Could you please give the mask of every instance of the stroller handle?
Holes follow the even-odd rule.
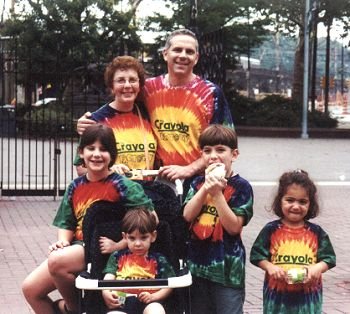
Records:
[[[133,169],[126,173],[125,174],[126,177],[132,180],[143,180],[144,177],[157,177],[159,172],[159,170],[149,170],[137,169]],[[177,195],[183,195],[183,181],[179,179],[176,179],[174,183]],[[160,181],[170,186],[173,184],[172,182],[162,179],[158,179],[158,181]]]
[[[117,289],[147,289],[151,288],[155,289],[168,288],[178,288],[190,286],[192,283],[192,277],[189,271],[187,273],[181,276],[175,277],[170,277],[166,279],[151,279],[129,280],[107,280],[89,279],[89,274],[86,272],[81,274],[76,278],[75,283],[76,288],[84,290],[94,290]]]

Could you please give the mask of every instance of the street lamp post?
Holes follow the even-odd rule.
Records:
[[[307,120],[308,106],[309,84],[309,28],[311,20],[310,9],[310,0],[305,0],[305,8],[304,31],[304,67],[303,90],[303,103],[302,126],[302,131],[301,138],[306,139],[309,137],[307,131]]]

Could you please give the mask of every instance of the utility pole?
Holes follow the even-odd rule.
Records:
[[[306,139],[309,137],[307,131],[307,119],[308,107],[309,85],[309,40],[310,20],[312,19],[312,15],[310,15],[310,0],[305,0],[305,6],[304,29],[304,67],[303,90],[303,103],[302,126],[302,131],[301,138]]]
[[[250,45],[251,47],[250,40],[250,10],[249,3],[248,1],[247,12],[247,24],[248,28],[247,37],[247,69],[246,73],[247,87],[247,97],[250,98],[251,96],[251,65],[250,60],[251,54],[250,49],[251,51]]]

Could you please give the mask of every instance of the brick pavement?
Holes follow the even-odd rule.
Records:
[[[46,257],[48,245],[56,239],[56,229],[50,225],[59,202],[46,197],[18,197],[16,199],[2,198],[0,202],[0,314],[23,314],[32,313],[26,303],[21,293],[21,282],[28,273]],[[337,254],[337,267],[324,274],[324,314],[350,313],[350,244],[348,240],[350,225],[350,211],[347,205],[347,199],[350,194],[350,187],[323,187],[319,187],[322,198],[321,203],[324,210],[318,218],[313,221],[320,224],[329,233]],[[255,186],[255,213],[253,219],[244,230],[243,237],[248,254],[252,243],[260,230],[265,223],[274,218],[266,210],[270,204],[271,194],[274,187],[269,186],[265,187]],[[245,314],[262,313],[262,289],[263,271],[247,262],[247,266]],[[57,292],[52,297],[57,298]]]
[[[242,233],[248,256],[252,243],[264,224],[274,218],[267,212],[275,186],[260,186],[258,181],[274,181],[285,170],[299,167],[309,171],[310,175],[317,181],[328,180],[349,183],[350,173],[350,164],[349,160],[350,144],[349,140],[316,140],[247,138],[241,137],[239,141],[241,155],[236,165],[242,175],[249,180],[257,183],[253,185],[255,196],[254,217]],[[12,198],[2,197],[0,201],[0,314],[32,314],[22,295],[20,286],[26,275],[32,270],[45,258],[49,244],[56,240],[56,229],[51,224],[60,200],[55,201],[49,197],[22,197]],[[321,225],[329,234],[337,255],[337,267],[324,274],[324,314],[350,314],[350,244],[348,240],[350,233],[350,209],[348,205],[348,200],[350,193],[350,184],[342,186],[320,186],[321,208],[321,215],[313,220]],[[263,271],[247,262],[246,294],[245,313],[253,314],[262,312],[262,293]],[[54,293],[52,298],[57,298],[58,294]]]

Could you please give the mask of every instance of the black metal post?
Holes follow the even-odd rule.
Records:
[[[197,0],[190,0],[190,12],[189,29],[191,30],[197,35],[198,35],[197,18],[198,11],[197,4]]]

